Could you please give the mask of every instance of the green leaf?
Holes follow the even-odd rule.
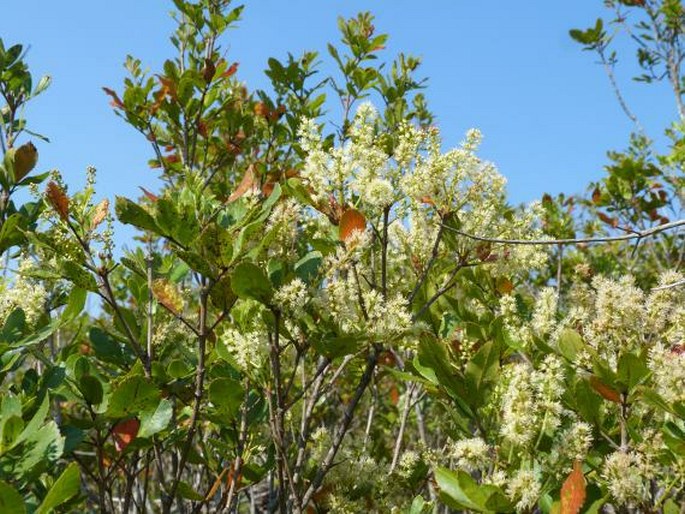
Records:
[[[138,433],[138,437],[149,437],[165,429],[171,419],[173,410],[171,402],[166,399],[162,399],[154,410],[148,410],[142,413],[140,417],[140,427]]]
[[[619,359],[617,371],[617,382],[624,387],[624,390],[629,392],[633,390],[634,387],[640,384],[645,377],[649,374],[649,370],[645,363],[645,360],[631,353],[624,353]]]
[[[0,453],[3,453],[12,447],[22,431],[24,427],[23,419],[18,415],[14,415],[7,417],[3,417],[0,427]]]
[[[331,335],[333,336],[318,338],[313,340],[314,347],[318,353],[332,359],[350,355],[358,351],[363,340],[358,337],[350,335],[339,335],[341,336]]]
[[[143,230],[149,230],[156,233],[159,233],[159,229],[154,219],[145,209],[134,202],[124,197],[117,196],[115,203],[115,211],[119,220],[123,223],[132,225]]]
[[[17,468],[21,473],[28,476],[33,471],[36,466],[40,465],[41,469],[49,467],[52,463],[57,461],[61,457],[64,447],[64,439],[54,421],[49,421],[36,432],[32,435],[27,437],[24,443],[26,449]]]
[[[160,397],[160,392],[155,386],[142,377],[137,375],[127,378],[113,388],[109,402],[107,413],[108,416],[114,418],[123,418],[132,416],[136,416],[158,404]]]
[[[47,415],[49,410],[49,397],[46,393],[39,407],[29,422],[24,428],[22,432],[14,442],[14,447],[22,442],[33,438],[45,421]],[[4,408],[4,401],[3,406]]]
[[[203,501],[204,497],[199,493],[192,488],[188,483],[184,481],[180,481],[178,484],[178,494],[182,497],[189,500],[196,501]]]
[[[244,397],[244,391],[239,381],[225,377],[214,380],[209,387],[209,398],[215,408],[223,414],[227,415],[229,419],[235,418],[238,413]]]
[[[67,322],[76,318],[83,310],[87,296],[87,290],[80,288],[74,288],[71,292],[68,299],[67,304],[61,316],[62,322]]]
[[[11,486],[5,482],[0,481],[0,511],[4,514],[25,514],[26,510],[22,496]]]
[[[98,288],[96,280],[90,272],[72,260],[63,260],[60,265],[60,270],[63,276],[79,288],[80,288],[93,292],[98,292]]]
[[[265,304],[269,302],[273,294],[273,290],[266,274],[263,270],[254,264],[246,262],[243,262],[236,267],[231,275],[231,286],[236,295],[240,298],[249,299],[254,299]]]
[[[558,348],[561,355],[571,362],[575,362],[578,353],[582,350],[585,345],[579,333],[574,330],[568,329],[564,329],[560,335],[558,341]]]
[[[499,364],[500,352],[494,343],[491,341],[484,344],[467,364],[465,372],[466,385],[469,388],[472,405],[482,405],[486,399],[486,393],[490,389],[497,379],[499,370]]]
[[[26,320],[24,311],[20,308],[15,308],[6,319],[0,336],[4,342],[13,343],[18,341],[26,330]]]
[[[64,471],[54,483],[48,492],[43,501],[35,512],[35,514],[47,514],[51,512],[57,507],[61,505],[80,492],[80,472],[78,464],[72,462]]]
[[[294,266],[295,272],[300,279],[309,284],[318,275],[319,269],[323,260],[323,256],[321,252],[317,251],[312,251],[300,259]]]
[[[86,374],[79,379],[79,389],[87,403],[91,405],[98,405],[102,402],[104,394],[102,384],[99,379],[94,376]]]
[[[433,506],[431,502],[426,502],[424,498],[419,495],[414,498],[410,507],[408,514],[429,514],[432,510]]]
[[[89,338],[96,357],[102,361],[114,364],[121,366],[125,366],[133,360],[132,354],[126,354],[122,344],[109,334],[97,327],[92,327],[89,332]]]
[[[435,472],[435,476],[440,492],[440,499],[449,506],[456,509],[468,509],[478,512],[497,512],[504,513],[513,511],[513,507],[499,488],[491,485],[480,485],[468,474],[461,470],[455,472],[439,467]]]

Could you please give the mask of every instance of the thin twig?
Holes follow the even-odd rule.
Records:
[[[636,231],[632,233],[615,236],[580,238],[556,239],[510,239],[481,236],[473,234],[445,225],[446,228],[464,237],[477,241],[513,245],[556,245],[596,243],[621,241],[638,240],[678,227],[685,225],[685,219],[681,219],[644,230]]]

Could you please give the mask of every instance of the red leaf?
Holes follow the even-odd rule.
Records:
[[[598,204],[601,202],[602,196],[599,187],[596,187],[593,192],[592,195],[592,200],[594,204]]]
[[[598,392],[601,396],[610,401],[617,403],[621,403],[621,398],[619,392],[608,386],[602,382],[595,376],[590,376],[590,384],[593,389]]]
[[[607,224],[608,224],[615,228],[618,226],[618,219],[616,218],[610,217],[604,213],[602,212],[598,212],[598,216],[600,220]]]
[[[224,79],[225,78],[229,77],[236,73],[239,65],[239,63],[235,62],[221,75]]]
[[[340,239],[346,243],[356,231],[364,231],[366,227],[366,219],[360,212],[354,209],[347,209],[342,215],[340,219],[340,225],[339,227]]]
[[[118,423],[113,427],[112,432],[117,452],[123,452],[128,445],[134,441],[137,436],[140,427],[140,423],[136,418],[132,418]]]
[[[143,193],[150,201],[155,202],[158,200],[158,196],[152,193],[141,186],[139,186]]]
[[[111,105],[116,108],[124,109],[124,105],[120,98],[118,96],[116,92],[109,88],[105,87],[102,88],[105,93],[112,98]]]
[[[575,461],[573,465],[573,469],[565,481],[561,489],[561,509],[560,514],[578,514],[585,502],[586,496],[586,484],[580,461]]]

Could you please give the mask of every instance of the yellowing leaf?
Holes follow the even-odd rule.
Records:
[[[46,195],[47,201],[64,221],[68,220],[69,212],[69,199],[59,185],[53,181],[50,181],[47,186]]]
[[[33,143],[29,142],[16,149],[14,156],[14,161],[13,165],[14,169],[14,177],[17,182],[21,181],[36,165],[38,157],[38,153]]]
[[[560,514],[578,514],[580,511],[586,499],[586,484],[580,461],[575,461],[573,465],[573,469],[562,486],[561,491],[561,505]]]
[[[162,279],[158,279],[153,282],[152,289],[153,294],[160,304],[176,315],[180,313],[183,307],[183,300],[174,286],[168,282]]]
[[[96,207],[91,220],[91,229],[95,229],[106,217],[109,211],[109,203],[108,199],[103,199]]]

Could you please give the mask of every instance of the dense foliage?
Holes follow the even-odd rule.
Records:
[[[684,124],[682,59],[685,12],[679,0],[606,1],[616,17],[570,35],[601,58],[621,107],[637,126],[627,151],[611,152],[605,176],[583,195],[558,195],[523,208],[508,204],[503,176],[477,153],[481,132],[471,129],[458,148],[445,150],[422,93],[418,58],[403,54],[387,65],[381,60],[387,35],[377,33],[370,13],[339,21],[341,42],[329,45],[326,58],[314,52],[267,62],[271,91],[250,91],[239,79],[239,63],[224,52],[225,34],[243,13],[228,0],[174,0],[177,29],[170,39],[177,54],[153,72],[129,55],[124,89],[104,88],[116,113],[150,142],[150,167],[160,174],[162,187],[137,199],[118,197],[95,202],[96,170],[88,169],[85,189],[71,192],[57,172],[36,174],[40,135],[28,129],[23,107],[50,85],[47,77],[34,84],[21,45],[0,46],[0,252],[4,260],[0,291],[0,513],[117,512],[441,513],[446,512],[680,512],[685,496],[685,282],[679,273],[685,249],[681,228]],[[612,70],[618,60],[610,45],[622,33],[634,39],[643,81],[668,80],[677,102],[677,121],[666,131],[670,152],[659,155],[621,94]],[[115,249],[114,215],[140,232],[127,251]],[[336,65],[335,76],[320,76],[320,57]]]

